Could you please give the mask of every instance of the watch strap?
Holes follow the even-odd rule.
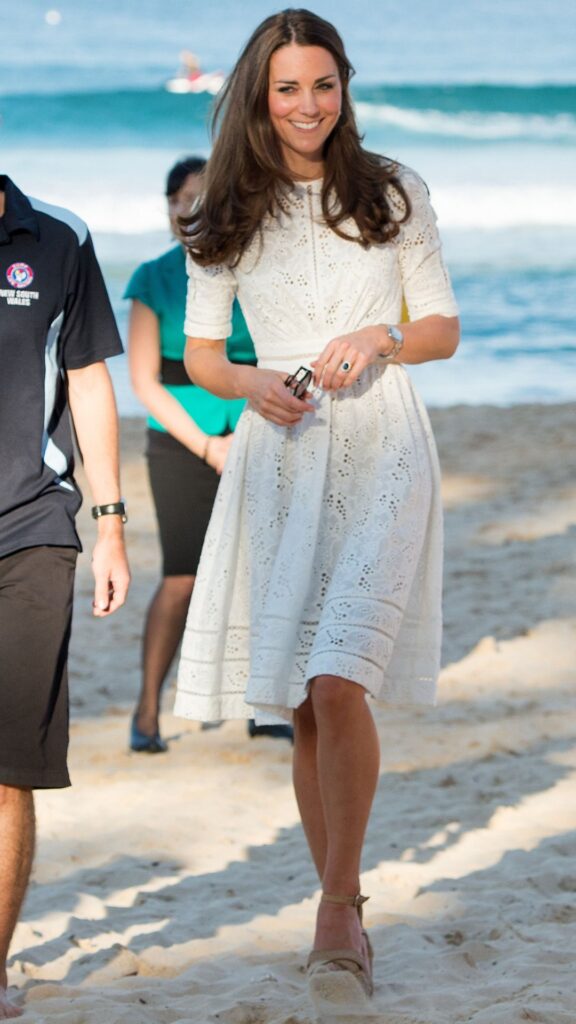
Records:
[[[91,514],[94,519],[98,519],[103,516],[110,515],[120,515],[123,523],[127,522],[126,506],[123,500],[118,502],[100,505],[96,505],[91,508]]]
[[[381,355],[381,359],[386,362],[392,362],[397,358],[404,345],[404,336],[401,330],[394,326],[387,326],[387,335],[393,343],[391,350],[385,355]]]

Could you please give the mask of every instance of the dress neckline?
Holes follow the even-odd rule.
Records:
[[[324,180],[324,176],[319,178],[313,179],[293,180],[293,187],[298,189],[305,190],[310,189],[313,193],[317,194],[321,193]]]

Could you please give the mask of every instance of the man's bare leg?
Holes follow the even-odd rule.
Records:
[[[6,991],[7,985],[6,964],[9,947],[25,895],[30,875],[34,851],[35,825],[33,794],[30,789],[0,785],[0,1020],[18,1017],[23,1013],[8,999]]]

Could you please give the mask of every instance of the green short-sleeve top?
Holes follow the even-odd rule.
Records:
[[[156,259],[141,264],[134,272],[125,291],[124,298],[138,300],[153,310],[158,318],[162,361],[162,384],[180,403],[203,431],[208,434],[222,434],[234,429],[245,405],[245,399],[225,400],[187,381],[182,363],[185,345],[184,323],[187,289],[187,277],[184,251],[179,244]],[[233,310],[233,333],[227,341],[227,355],[232,362],[255,364],[256,358],[252,341],[239,304],[235,300]],[[152,429],[166,432],[165,428],[150,415],[147,422]]]

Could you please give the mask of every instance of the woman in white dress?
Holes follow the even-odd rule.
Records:
[[[264,21],[249,40],[216,107],[217,132],[202,202],[188,222],[189,272],[186,365],[193,382],[225,398],[247,397],[249,403],[235,434],[205,542],[183,645],[175,713],[200,720],[255,716],[260,722],[294,719],[294,783],[303,825],[322,886],[313,951],[308,965],[310,990],[320,1013],[352,1002],[362,1011],[372,991],[371,945],[361,923],[360,858],[379,771],[379,742],[366,696],[388,703],[432,704],[439,664],[442,541],[437,458],[428,419],[403,365],[451,357],[459,341],[457,310],[441,254],[434,214],[423,182],[414,172],[362,149],[348,91],[351,68],[335,28],[308,11],[287,10]],[[230,309],[237,294],[257,350],[258,368],[231,365],[226,359],[224,340],[230,333]],[[303,366],[314,371],[307,390],[287,377]],[[404,296],[411,321],[398,327]]]

